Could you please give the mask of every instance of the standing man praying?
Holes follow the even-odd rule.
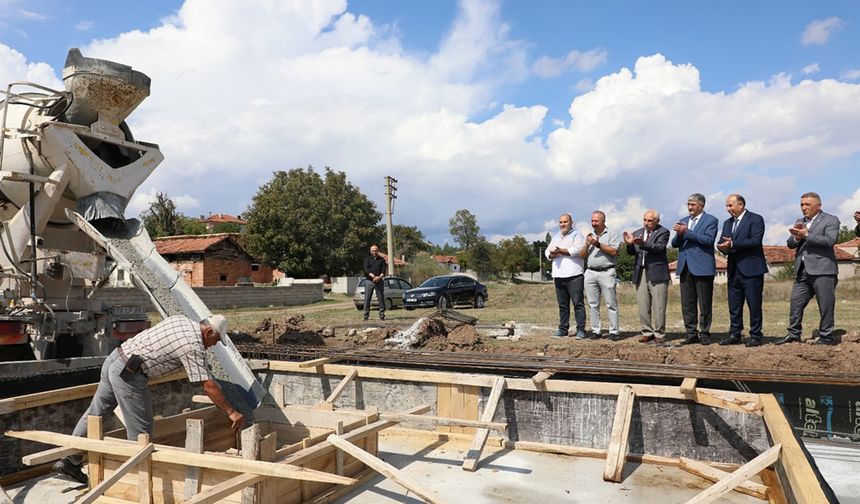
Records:
[[[576,327],[576,339],[585,339],[585,328],[584,285],[583,271],[584,261],[579,252],[585,245],[585,239],[573,226],[572,216],[566,213],[559,217],[559,233],[554,236],[547,248],[545,254],[548,259],[552,261],[552,273],[559,310],[560,323],[557,330],[551,337],[559,338],[568,337],[570,317],[570,305],[573,304]]]
[[[368,320],[369,316],[371,298],[375,290],[378,304],[379,319],[384,321],[385,317],[384,284],[383,280],[387,267],[387,263],[379,254],[379,247],[375,244],[370,247],[370,255],[364,261],[364,274],[372,283],[365,286],[364,297],[364,307],[363,320]]]

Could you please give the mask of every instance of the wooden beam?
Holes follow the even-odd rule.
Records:
[[[76,504],[90,504],[94,502],[125,475],[139,464],[154,451],[155,444],[149,443],[115,470],[109,477],[97,485],[80,499],[76,501]]]
[[[185,449],[190,452],[195,453],[203,453],[204,443],[204,424],[203,420],[197,419],[186,419],[186,428]],[[185,499],[189,499],[199,492],[201,471],[200,467],[187,466],[185,474],[184,490],[183,494]]]
[[[474,471],[476,468],[488,436],[490,431],[485,428],[480,428],[475,432],[475,436],[469,450],[465,456],[462,468],[468,471]],[[502,394],[506,385],[505,377],[498,377],[494,383],[481,417],[481,422],[492,422]]]
[[[260,440],[260,460],[269,462],[274,461],[277,447],[277,432],[271,432]],[[277,499],[276,490],[276,481],[271,478],[267,478],[259,484],[260,504],[276,504]]]
[[[616,408],[607,454],[603,477],[604,481],[622,482],[623,468],[626,457],[628,439],[632,417],[632,412],[635,399],[635,394],[631,386],[624,385],[621,390],[617,399]]]
[[[716,482],[725,477],[729,476],[731,473],[713,467],[705,463],[699,461],[681,457],[679,461],[678,467],[683,470],[690,473],[712,482]],[[750,481],[746,481],[739,484],[734,490],[763,500],[767,500],[768,489],[766,485]]]
[[[760,400],[743,397],[739,397],[736,393],[724,391],[699,389],[694,389],[696,402],[710,406],[738,411],[744,413],[753,414],[761,416],[762,412],[762,406]]]
[[[828,502],[816,475],[807,461],[807,457],[780,405],[772,394],[761,394],[760,397],[763,408],[763,417],[773,443],[780,443],[783,448],[783,454],[780,463],[790,481],[791,492],[798,504],[814,504]]]
[[[555,374],[555,370],[542,370],[535,374],[531,379],[535,385],[539,385],[543,383],[550,377]]]
[[[274,387],[274,397],[276,405],[281,408],[285,407],[287,405],[286,400],[286,392],[284,383],[277,383]]]
[[[692,377],[684,378],[680,387],[680,391],[685,397],[695,398],[695,390],[697,382],[697,378]]]
[[[242,474],[224,481],[188,500],[185,504],[209,504],[219,502],[219,499],[232,494],[248,485],[262,481],[262,477],[252,474]],[[324,441],[294,453],[290,453],[283,459],[282,454],[286,455],[288,450],[293,450],[292,446],[280,449],[276,452],[276,461],[282,463],[300,465],[337,450],[330,442]],[[361,439],[369,435],[373,435],[386,428],[396,425],[395,421],[380,420],[371,424],[350,430],[341,437],[350,442]],[[419,414],[432,410],[432,405],[422,405],[417,407],[409,409],[404,413]]]
[[[254,424],[241,432],[241,456],[246,459],[251,460],[256,460],[259,458],[260,448],[259,443],[260,437],[259,424]],[[258,497],[258,488],[255,484],[242,489],[241,504],[255,504]]]
[[[402,414],[404,413],[383,413],[379,415],[381,419],[402,422],[417,422],[431,424],[435,426],[439,425],[444,426],[452,426],[474,428],[482,428],[502,432],[507,429],[507,423],[501,422],[490,422],[433,416]]]
[[[427,491],[410,478],[394,467],[361,449],[337,435],[329,435],[328,442],[352,456],[382,475],[419,496],[427,502],[431,504],[442,504],[442,502],[434,493]]]
[[[138,504],[152,504],[153,500],[152,483],[152,460],[149,458],[154,450],[152,450],[139,462],[138,473]],[[138,443],[147,446],[152,445],[154,447],[150,441],[150,436],[145,433],[138,435]]]
[[[157,445],[151,457],[153,462],[162,462],[183,465],[197,465],[203,468],[217,469],[231,472],[256,474],[263,476],[338,484],[349,484],[354,483],[353,479],[296,466],[258,461],[252,461],[224,455],[202,454],[188,453],[179,448]],[[100,441],[46,431],[10,431],[5,432],[6,436],[49,444],[60,445],[100,453],[129,457],[136,453],[135,446],[116,440],[104,440]]]
[[[322,357],[324,358],[319,358],[306,361],[299,362],[298,365],[301,368],[313,368],[317,367],[322,366],[333,361],[333,359],[329,357]]]
[[[344,454],[342,450],[337,450],[336,455],[336,469],[335,473],[339,475],[344,475]],[[339,436],[343,436],[343,423],[338,421],[335,431],[335,435]]]
[[[325,401],[326,403],[333,404],[339,397],[345,389],[348,384],[357,376],[358,372],[354,367],[339,383],[329,396]]]
[[[723,495],[731,491],[740,484],[776,462],[780,457],[781,444],[777,444],[759,455],[730,474],[722,478],[715,484],[686,502],[686,504],[707,504],[713,502],[718,499]]]
[[[71,448],[57,447],[23,456],[22,459],[22,463],[27,466],[33,466],[49,462],[53,462],[67,456],[81,453],[80,450],[71,449]]]
[[[90,489],[94,489],[104,478],[104,463],[102,454],[92,452],[88,454],[88,476]],[[99,416],[91,415],[87,417],[87,438],[99,441],[103,439],[104,435],[103,426],[103,419]]]

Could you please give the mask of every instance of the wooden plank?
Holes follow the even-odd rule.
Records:
[[[329,396],[325,401],[326,403],[333,404],[339,397],[345,389],[350,382],[357,376],[358,371],[353,368],[339,383]]]
[[[339,475],[344,475],[344,455],[342,450],[336,450],[336,469],[335,473]],[[344,431],[342,422],[338,422],[335,431],[335,435],[342,436]]]
[[[542,370],[533,376],[531,380],[535,385],[539,385],[545,382],[550,377],[555,374],[555,370]]]
[[[635,394],[631,386],[623,386],[617,399],[616,408],[607,454],[606,463],[604,469],[603,478],[605,481],[622,482],[623,468],[626,456],[633,407],[635,399]]]
[[[260,447],[259,443],[260,439],[260,433],[258,424],[255,424],[241,431],[241,456],[246,459],[253,460],[259,459]],[[255,504],[258,497],[258,488],[256,484],[245,488],[242,491],[241,504]]]
[[[90,452],[88,455],[88,470],[89,488],[94,489],[104,478],[104,464],[103,457],[100,453]],[[87,417],[87,438],[99,441],[103,439],[104,435],[103,426],[103,421],[102,417],[91,415]]]
[[[722,478],[715,484],[686,502],[686,504],[707,504],[713,502],[718,499],[723,495],[731,491],[740,484],[776,462],[780,457],[781,444],[777,444],[759,455],[730,474]],[[828,502],[825,500],[819,502]]]
[[[501,432],[507,430],[507,423],[501,422],[485,422],[481,420],[468,420],[456,418],[449,418],[434,416],[416,415],[412,415],[400,413],[386,413],[384,412],[379,414],[381,419],[392,420],[400,422],[416,422],[436,425],[465,427],[476,428],[482,428]]]
[[[97,485],[80,499],[76,501],[76,504],[90,504],[96,501],[109,488],[139,464],[154,451],[155,445],[149,442],[137,453],[112,472],[110,476]]]
[[[329,504],[354,491],[355,491],[355,487],[361,486],[377,477],[377,473],[372,468],[365,468],[359,473],[353,476],[357,479],[357,484],[350,486],[342,486],[334,488],[331,490],[315,497],[309,502],[306,504]]]
[[[179,448],[160,445],[156,445],[156,449],[151,457],[153,462],[163,462],[181,465],[197,465],[201,467],[240,473],[251,473],[263,476],[314,481],[339,484],[350,484],[354,482],[351,478],[347,478],[289,465],[247,460],[225,455],[201,454],[188,453]],[[6,431],[6,436],[49,444],[60,445],[101,453],[130,457],[137,451],[134,446],[114,439],[100,441],[68,435],[44,431]]]
[[[438,498],[435,494],[423,488],[410,478],[394,467],[372,455],[357,447],[348,441],[337,435],[332,435],[328,437],[328,442],[341,449],[350,455],[358,459],[382,475],[416,494],[430,504],[442,504],[442,500]]]
[[[477,430],[469,450],[466,455],[462,466],[464,470],[471,471],[475,470],[480,457],[489,434],[489,429],[481,428]],[[486,404],[481,417],[481,421],[488,422],[492,421],[506,385],[504,377],[498,377],[495,382],[491,390]]]
[[[770,469],[765,469],[760,474],[763,483],[767,486],[768,490],[767,494],[768,498],[768,504],[788,504],[778,477],[775,471]]]
[[[783,446],[783,455],[780,460],[780,464],[783,468],[790,481],[791,491],[798,504],[816,504],[828,501],[823,491],[816,475],[813,471],[802,448],[799,443],[790,424],[785,416],[781,407],[774,396],[770,394],[761,394],[760,398],[763,408],[762,413],[769,433],[774,444],[779,443]]]
[[[680,387],[680,391],[685,397],[695,398],[695,390],[697,382],[697,378],[692,377],[684,378]]]
[[[153,500],[152,483],[152,462],[150,458],[154,448],[138,463],[138,500],[139,504],[152,504]],[[145,446],[152,445],[154,447],[150,441],[150,436],[144,433],[138,435],[138,443]]]
[[[61,447],[57,447],[23,456],[22,459],[22,463],[27,466],[32,466],[55,461],[68,456],[81,453],[79,450]]]
[[[455,386],[455,385],[447,383],[439,383],[437,386],[437,395],[436,408],[438,416],[445,417],[451,417],[453,409],[452,406],[452,392]],[[440,426],[436,428],[441,432],[452,432],[452,428],[449,426]]]
[[[274,461],[277,447],[277,432],[271,432],[262,438],[259,444],[260,452],[260,460],[269,462]],[[259,488],[260,504],[276,504],[277,497],[276,494],[276,482],[273,478],[268,478],[259,483]]]
[[[285,407],[287,405],[286,400],[286,389],[284,383],[276,383],[274,389],[274,397],[276,405],[281,408]]]
[[[204,443],[204,424],[203,420],[197,419],[186,419],[186,432],[185,449],[190,452],[195,453],[203,453]],[[188,499],[195,495],[199,492],[201,471],[200,467],[188,466],[186,468],[183,494],[185,499]]]
[[[760,416],[762,407],[760,400],[751,400],[746,398],[738,397],[733,393],[726,393],[726,391],[705,390],[701,389],[694,389],[696,402],[705,405],[738,411],[744,413],[754,414]]]
[[[298,364],[300,368],[313,368],[317,367],[322,366],[333,361],[333,359],[329,357],[322,357],[324,358],[319,358],[306,361],[300,362]]]
[[[492,387],[494,380],[493,376],[476,374],[413,370],[390,368],[381,368],[327,364],[324,369],[324,375],[345,375],[353,369],[358,369],[358,378],[377,379],[401,381],[411,381],[425,383],[467,385],[481,387]],[[558,392],[618,396],[622,383],[578,381],[574,380],[546,380],[540,388],[530,378],[520,379],[508,378],[506,389],[513,390]],[[685,400],[678,386],[631,384],[636,396]],[[301,368],[296,362],[270,361],[269,368],[273,371],[304,373],[318,373],[318,370]],[[719,394],[726,398],[732,398],[742,402],[759,403],[758,394],[710,389],[697,389]],[[717,403],[715,407],[722,407],[722,403]]]
[[[680,457],[678,467],[685,471],[712,482],[716,482],[723,478],[727,477],[730,473],[712,467],[705,463],[683,457]],[[743,481],[733,490],[742,493],[747,494],[762,500],[767,500],[768,487],[762,484],[750,481]]]

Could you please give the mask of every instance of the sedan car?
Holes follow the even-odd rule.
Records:
[[[403,293],[412,288],[412,285],[404,279],[396,276],[391,276],[383,278],[384,286],[384,291],[385,307],[389,310],[395,307],[403,304]],[[357,287],[353,298],[356,309],[363,310],[365,287],[373,288],[372,282],[366,278],[361,280]],[[378,301],[374,292],[371,302],[371,307],[374,308],[378,307]]]
[[[403,295],[403,306],[408,310],[421,307],[436,307],[443,309],[467,304],[478,308],[483,308],[488,298],[487,287],[470,277],[463,275],[445,275],[430,278],[417,287],[406,291]]]

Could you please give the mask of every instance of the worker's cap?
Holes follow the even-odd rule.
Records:
[[[221,340],[224,341],[224,338],[227,334],[227,321],[225,317],[221,314],[217,314],[212,316],[208,319],[210,325],[213,329],[217,331]]]

